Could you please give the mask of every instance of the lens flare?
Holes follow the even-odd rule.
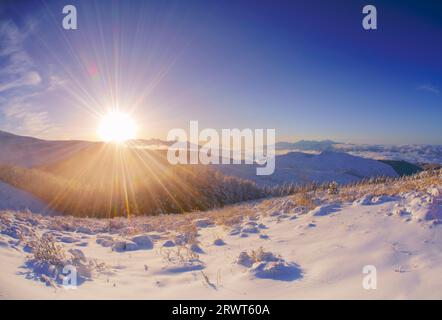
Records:
[[[97,132],[101,140],[108,142],[122,143],[128,140],[135,139],[136,137],[137,126],[131,117],[127,114],[119,112],[111,112],[105,115],[101,121]]]

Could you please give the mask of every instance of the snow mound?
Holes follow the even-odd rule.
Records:
[[[370,195],[366,195],[354,201],[352,205],[353,205],[353,207],[361,206],[361,205],[363,206],[372,204],[371,199],[372,201],[372,196]]]
[[[302,278],[302,274],[301,270],[297,264],[292,263],[288,263],[283,260],[278,261],[262,262],[257,264],[255,267],[255,264],[249,272],[256,274],[254,275],[259,278],[276,280],[285,281],[293,281]]]
[[[366,195],[354,201],[352,205],[355,206],[359,206],[376,205],[397,200],[398,200],[398,197],[394,197],[385,195],[376,196],[370,195]]]
[[[11,226],[6,227],[0,232],[3,234],[10,237],[18,240],[31,235],[32,233],[31,229],[29,227],[22,225],[13,225]]]
[[[442,198],[436,197],[429,195],[423,195],[421,194],[413,193],[405,197],[406,200],[404,206],[405,211],[410,212],[414,220],[419,221],[438,221],[442,220]]]
[[[404,217],[409,216],[412,214],[406,210],[406,209],[402,207],[398,204],[395,204],[394,209],[393,207],[392,213],[393,215],[399,217]]]
[[[380,196],[376,196],[371,199],[372,204],[382,204],[388,202],[394,201],[398,199],[397,197],[388,196],[386,195],[382,195]]]
[[[139,249],[138,245],[134,242],[127,240],[121,240],[114,242],[112,246],[112,250],[116,252],[135,251]]]
[[[341,205],[336,203],[333,204],[320,206],[319,206],[311,211],[311,214],[314,216],[326,216],[339,211],[341,210]]]
[[[95,242],[105,248],[111,247],[112,251],[119,252],[131,251],[142,250],[148,250],[153,249],[154,243],[150,235],[138,235],[131,238],[130,240],[126,239],[115,239],[111,236],[105,235],[98,235]]]
[[[34,242],[33,247],[33,256],[28,258],[22,268],[26,270],[21,272],[26,278],[40,281],[51,287],[59,287],[69,285],[80,285],[87,281],[92,281],[94,277],[108,269],[104,263],[98,263],[96,260],[88,259],[80,249],[70,249],[66,252],[63,247],[54,243],[52,238],[43,238]],[[77,277],[71,278],[74,274]],[[75,282],[72,283],[73,278]]]
[[[149,235],[137,235],[139,236],[135,236],[131,239],[133,243],[135,243],[138,247],[140,249],[146,249],[148,250],[153,248],[154,247],[154,243],[152,239]]]
[[[302,271],[298,265],[294,263],[287,263],[281,256],[277,256],[270,252],[265,252],[262,248],[251,252],[251,255],[245,251],[241,252],[237,260],[237,264],[247,267],[250,274],[257,278],[284,281],[294,281],[302,278]]]

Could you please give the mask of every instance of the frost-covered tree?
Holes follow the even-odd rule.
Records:
[[[339,191],[337,182],[333,181],[328,184],[328,190],[327,190],[329,195],[335,195],[339,194]]]

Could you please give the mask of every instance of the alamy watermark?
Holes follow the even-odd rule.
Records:
[[[376,30],[377,28],[377,10],[375,6],[373,5],[367,5],[363,7],[362,13],[365,14],[365,15],[362,21],[362,25],[365,30]]]
[[[75,6],[73,5],[67,5],[63,7],[62,13],[65,14],[65,15],[62,21],[62,25],[65,30],[76,30],[78,29],[77,18],[77,10]]]
[[[362,286],[365,290],[376,290],[377,288],[377,270],[375,266],[373,265],[365,265],[362,271],[365,276],[363,277]]]
[[[62,271],[63,279],[63,288],[68,289],[77,289],[77,278],[78,280],[77,273],[77,269],[75,266],[71,265],[65,265]]]
[[[272,175],[275,169],[275,129],[222,129],[220,134],[216,129],[208,128],[199,131],[198,121],[190,121],[189,134],[183,129],[177,128],[170,130],[167,137],[167,141],[177,141],[168,147],[167,158],[170,164],[242,164],[257,165],[256,171],[256,175]]]
[[[75,6],[70,4],[64,6],[62,12],[65,15],[62,21],[62,25],[65,30],[78,30],[77,19],[77,10]],[[362,13],[366,16],[364,16],[362,21],[362,25],[365,30],[377,30],[377,8],[373,5],[365,5],[362,10]]]

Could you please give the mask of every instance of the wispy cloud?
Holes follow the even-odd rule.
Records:
[[[36,73],[33,62],[24,48],[25,41],[33,31],[35,27],[29,27],[29,24],[21,29],[12,21],[0,21],[0,57],[4,64],[0,72],[0,86],[13,88],[20,85],[29,85],[29,77],[35,77]],[[6,84],[11,83],[15,83],[15,86],[7,86]]]
[[[440,89],[436,86],[429,84],[425,84],[417,87],[417,90],[429,92],[434,94],[438,94],[440,93]]]
[[[21,51],[23,43],[27,35],[26,33],[21,31],[14,22],[10,21],[2,21],[0,24],[0,38],[2,44],[0,48],[0,55],[5,56],[12,55],[13,53]]]
[[[45,132],[49,129],[50,120],[47,112],[43,111],[29,111],[33,109],[28,101],[28,97],[23,98],[17,97],[8,101],[8,103],[4,105],[3,113],[7,121],[4,127],[5,130],[23,134],[41,134]]]
[[[17,79],[13,81],[8,82],[0,83],[0,93],[4,91],[10,90],[16,88],[26,86],[34,86],[40,84],[42,80],[39,74],[33,70],[22,75]]]
[[[20,28],[12,21],[0,21],[0,60],[3,65],[0,71],[0,93],[4,96],[0,101],[0,110],[3,117],[3,129],[17,133],[28,134],[42,134],[50,128],[50,123],[48,113],[37,109],[31,102],[32,98],[36,93],[35,89],[39,88],[42,83],[42,76],[36,69],[34,63],[25,49],[25,41],[33,32],[35,25],[31,23],[27,23],[24,28]]]

